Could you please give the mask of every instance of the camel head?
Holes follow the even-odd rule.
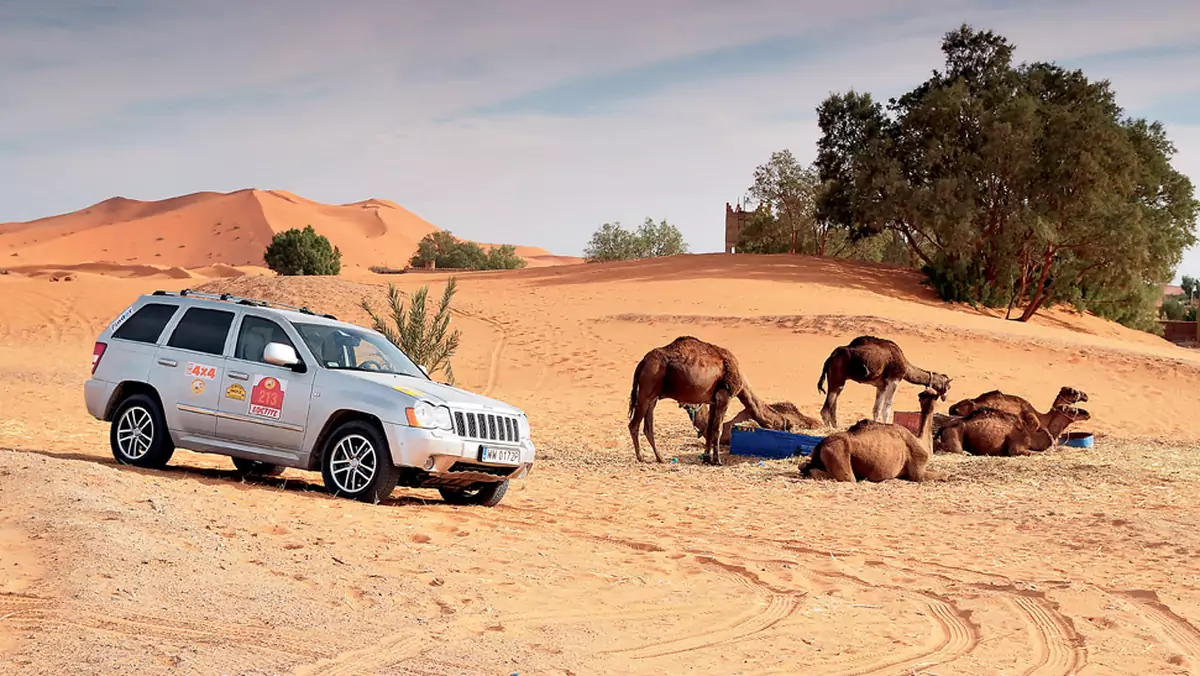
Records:
[[[942,401],[946,401],[946,393],[949,391],[952,380],[948,375],[930,372],[930,381],[927,387],[935,391]]]
[[[1069,404],[1081,402],[1087,402],[1088,398],[1087,394],[1075,388],[1067,386],[1063,386],[1058,395],[1059,400]]]
[[[1056,414],[1062,416],[1073,423],[1077,422],[1090,420],[1090,413],[1085,409],[1069,405],[1060,405],[1054,407],[1051,411],[1052,414]]]
[[[685,410],[694,428],[696,429],[698,437],[703,437],[708,423],[708,410],[706,405],[702,404],[690,404],[678,403],[679,407]]]
[[[964,417],[968,415],[976,409],[976,405],[974,401],[970,399],[964,399],[951,406],[948,410],[948,413],[953,416],[960,417]]]
[[[944,401],[945,395],[930,387],[928,387],[918,394],[919,399],[922,411],[932,410],[935,400],[940,396]]]

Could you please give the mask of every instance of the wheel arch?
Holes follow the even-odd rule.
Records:
[[[329,416],[314,441],[308,460],[307,470],[319,471],[325,454],[325,447],[335,430],[347,422],[356,421],[364,422],[374,427],[379,434],[386,448],[382,449],[390,455],[389,441],[381,419],[374,415],[353,409],[338,409]]]
[[[131,380],[119,383],[110,397],[104,412],[104,422],[111,422],[114,414],[121,403],[131,396],[139,394],[147,396],[153,400],[162,414],[166,414],[162,400],[156,388],[144,382]]]

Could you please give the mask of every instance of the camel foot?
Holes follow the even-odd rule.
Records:
[[[809,469],[806,474],[801,474],[813,480],[831,480],[832,478],[830,474],[824,470],[818,469]]]

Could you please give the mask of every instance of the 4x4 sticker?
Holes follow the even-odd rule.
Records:
[[[186,371],[187,376],[195,378],[201,378],[211,380],[216,378],[216,371],[215,367],[189,362]]]
[[[275,419],[280,418],[285,396],[286,382],[270,376],[256,374],[254,378],[249,407],[249,414]]]
[[[232,384],[226,389],[224,397],[239,401],[245,401],[246,397],[246,392],[244,387],[239,384]]]

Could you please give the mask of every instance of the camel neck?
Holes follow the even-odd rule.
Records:
[[[932,387],[933,374],[931,372],[909,364],[905,376],[906,381],[914,384]]]
[[[932,448],[933,406],[933,401],[930,400],[926,402],[922,402],[920,419],[918,427],[920,431],[919,438],[923,444],[928,448]]]

